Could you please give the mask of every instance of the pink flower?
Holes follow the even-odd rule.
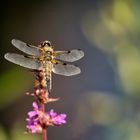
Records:
[[[50,122],[53,126],[54,125],[58,126],[66,123],[65,118],[66,118],[66,114],[64,114],[56,115],[58,114],[53,111],[55,110],[51,110],[45,114],[48,115],[50,120]]]
[[[43,129],[48,127],[49,126],[58,126],[62,125],[66,123],[66,114],[59,114],[59,115],[55,112],[53,111],[55,110],[51,110],[48,112],[43,112],[42,108],[39,108],[39,107],[36,102],[33,102],[33,111],[28,112],[28,118],[26,119],[27,121],[27,123],[26,127],[28,132],[31,133],[41,133]]]

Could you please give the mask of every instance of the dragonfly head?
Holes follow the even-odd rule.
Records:
[[[43,41],[41,44],[41,47],[46,51],[52,51],[54,49],[51,43],[52,42],[45,40],[47,41]]]
[[[47,41],[47,40],[43,42],[43,46],[48,45],[46,46],[51,47],[52,46],[50,41]]]
[[[52,46],[51,42],[46,40],[47,41],[43,41],[41,44],[41,47],[46,47],[44,46],[48,47],[52,47]]]

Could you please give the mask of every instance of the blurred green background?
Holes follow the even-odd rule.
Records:
[[[85,53],[85,57],[81,60],[74,63],[80,67],[82,71],[80,75],[69,77],[65,77],[57,75],[53,75],[53,88],[51,97],[60,97],[61,99],[57,102],[48,104],[45,109],[48,110],[52,108],[59,113],[63,112],[67,114],[67,124],[58,128],[54,127],[48,127],[48,139],[53,140],[63,139],[72,140],[140,140],[140,134],[140,62],[140,43],[139,39],[140,35],[140,20],[139,16],[140,10],[140,0],[27,0],[5,0],[0,5],[0,53],[1,51],[0,60],[0,133],[0,140],[39,140],[41,135],[31,135],[24,134],[26,122],[25,122],[27,112],[32,109],[31,105],[32,105],[33,98],[25,95],[26,92],[33,92],[34,76],[29,70],[13,64],[5,60],[3,56],[7,52],[13,52],[22,53],[12,46],[10,42],[14,37],[30,44],[36,45],[45,40],[50,40],[55,47],[56,50],[68,50],[76,48],[81,48]]]

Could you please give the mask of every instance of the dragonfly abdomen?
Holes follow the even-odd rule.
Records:
[[[46,67],[46,78],[47,84],[47,88],[50,94],[52,87],[52,63],[51,62],[47,62]]]

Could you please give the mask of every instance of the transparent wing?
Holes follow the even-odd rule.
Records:
[[[33,69],[35,69],[40,70],[42,66],[41,62],[38,61],[38,60],[30,58],[27,57],[27,59],[25,56],[13,53],[6,53],[4,57],[5,57],[5,59],[11,62],[26,68]]]
[[[52,71],[56,74],[58,74],[66,76],[70,76],[79,74],[81,72],[80,68],[74,65],[72,65],[64,63],[57,63],[53,65]]]
[[[27,54],[32,55],[36,55],[36,56],[40,55],[39,49],[35,46],[31,45],[28,44],[16,39],[12,39],[11,43],[18,49]]]
[[[68,62],[72,62],[76,61],[80,59],[84,56],[84,52],[82,50],[78,49],[73,49],[75,50],[67,51],[55,51],[54,54],[55,58],[59,60],[67,61]]]

